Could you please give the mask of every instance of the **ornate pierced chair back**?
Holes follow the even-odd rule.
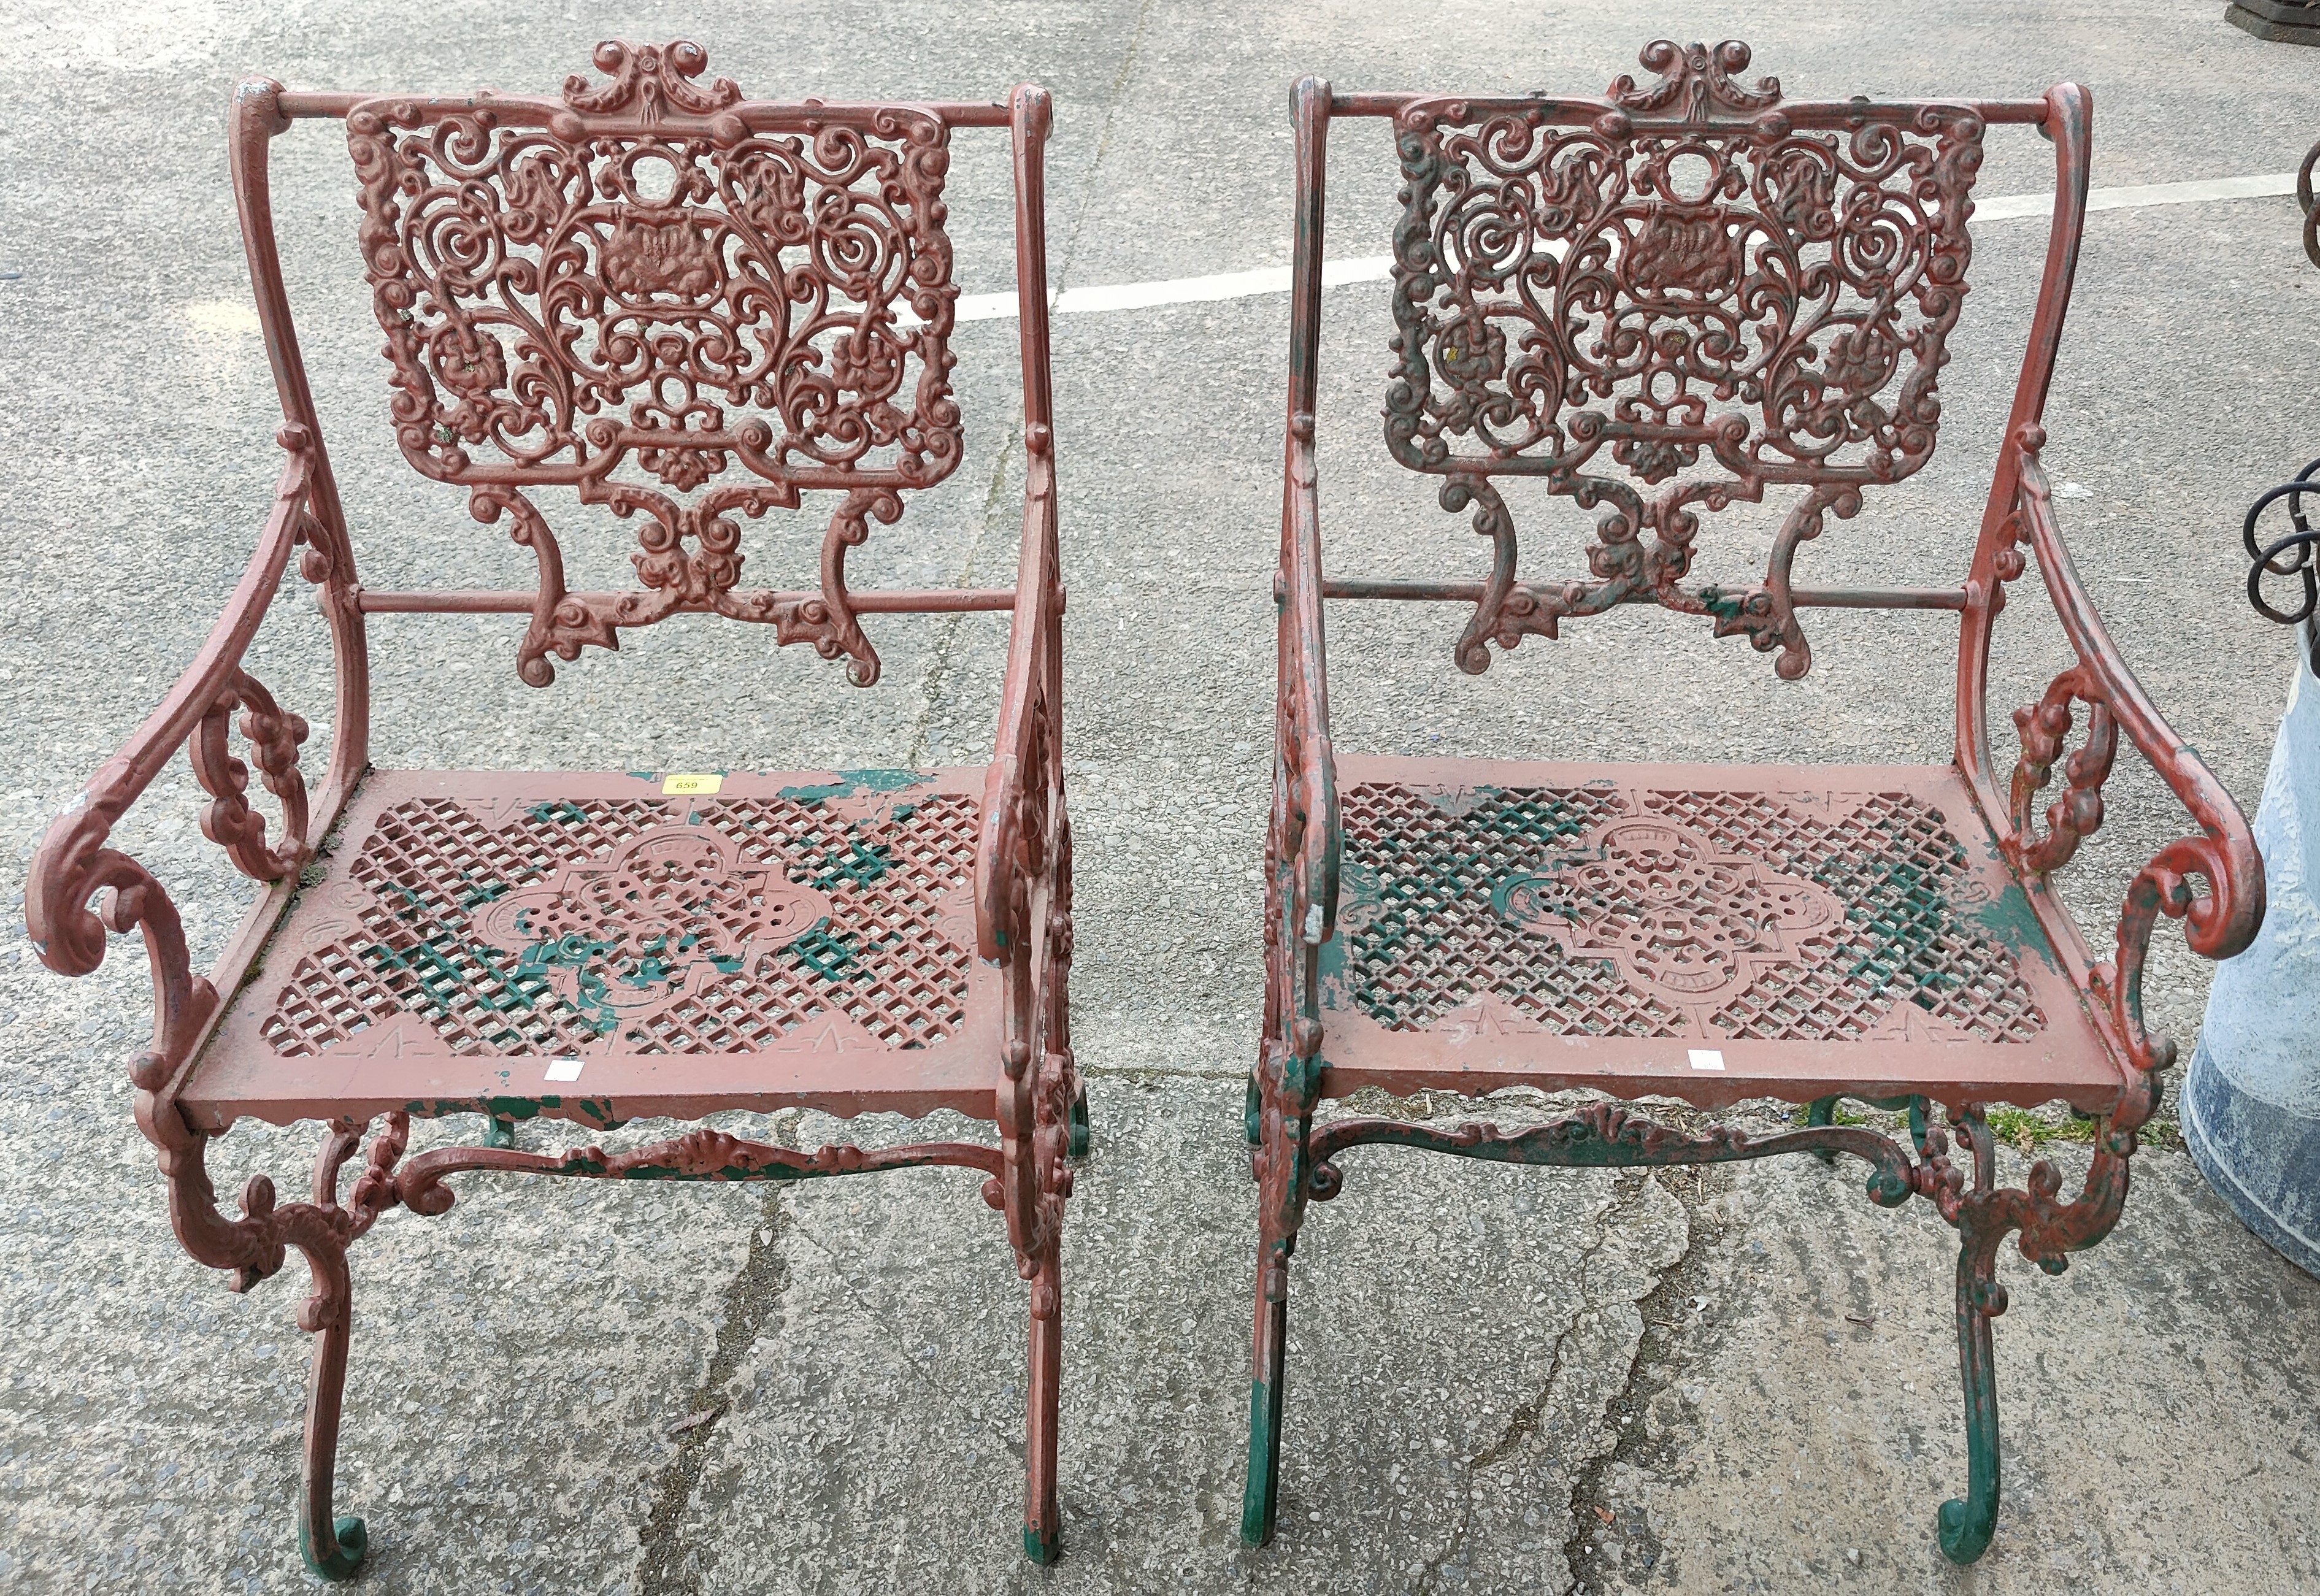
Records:
[[[520,656],[524,679],[541,685],[585,643],[617,646],[615,630],[688,609],[774,623],[782,641],[808,640],[867,685],[878,664],[845,598],[844,550],[901,513],[902,493],[943,480],[961,458],[961,420],[948,385],[955,289],[943,200],[949,128],[927,107],[791,105],[747,101],[729,78],[702,83],[706,52],[683,42],[663,47],[600,46],[594,60],[610,82],[567,78],[560,101],[485,93],[452,101],[387,96],[361,102],[346,117],[360,189],[362,255],[393,371],[393,418],[401,451],[426,476],[467,487],[478,520],[508,518],[541,563],[541,599]],[[556,485],[639,523],[640,593],[567,594],[555,537],[530,494]],[[739,516],[795,507],[811,489],[842,493],[826,534],[819,595],[742,591]]]
[[[1682,48],[1660,41],[1642,59],[1661,78],[1647,87],[1622,76],[1601,100],[1413,100],[1395,118],[1404,207],[1394,237],[1395,362],[1385,409],[1388,446],[1406,467],[1444,477],[1441,498],[1497,543],[1495,575],[1458,654],[1467,670],[1485,669],[1491,640],[1510,648],[1525,631],[1554,636],[1558,619],[1639,599],[1714,618],[1717,635],[1744,632],[1792,679],[1810,665],[1787,588],[1794,545],[1819,532],[1824,513],[1855,514],[1862,485],[1906,478],[1932,454],[1941,413],[1935,383],[1967,287],[1969,194],[1981,158],[1982,117],[1962,104],[1782,103],[1776,79],[1744,87],[1745,45]],[[1590,578],[1535,589],[1515,582],[1515,526],[1492,477],[1527,476],[1600,512]],[[1699,512],[1760,499],[1776,484],[1801,488],[1760,586],[1685,586]]]

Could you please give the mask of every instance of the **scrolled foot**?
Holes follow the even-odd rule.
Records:
[[[1993,1536],[1995,1517],[1995,1504],[1979,1509],[1965,1500],[1951,1499],[1942,1503],[1937,1515],[1937,1534],[1942,1553],[1952,1562],[1963,1566],[1972,1564],[1985,1552]]]
[[[302,1523],[300,1538],[302,1555],[309,1570],[321,1579],[337,1583],[352,1578],[359,1569],[367,1551],[367,1532],[363,1519],[356,1515],[339,1518],[334,1526],[334,1545],[326,1555],[318,1555],[311,1535]]]

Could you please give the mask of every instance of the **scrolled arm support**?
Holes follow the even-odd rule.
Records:
[[[1276,596],[1280,604],[1276,795],[1271,841],[1272,869],[1286,872],[1286,932],[1290,940],[1315,950],[1335,932],[1340,861],[1340,822],[1328,707],[1318,499],[1310,415],[1300,413],[1291,419],[1284,495],[1283,567]]]
[[[2134,1063],[2145,1072],[2166,1068],[2176,1056],[2171,1040],[2148,1033],[2142,1014],[2141,980],[2152,929],[2161,916],[2182,920],[2191,949],[2211,959],[2230,957],[2250,945],[2263,917],[2265,888],[2261,861],[2247,821],[2207,766],[2164,721],[2119,654],[2078,576],[2054,517],[2049,481],[2037,457],[2044,434],[2033,423],[2017,430],[2018,485],[2011,527],[2030,544],[2078,664],[2057,676],[2038,704],[2016,714],[2025,750],[2013,775],[2011,833],[2002,842],[2018,872],[2034,879],[2064,864],[2103,819],[2100,788],[2111,767],[2118,732],[2124,732],[2189,812],[2200,832],[2169,842],[2141,869],[2127,891],[2117,929],[2116,964],[2094,973],[2098,991]],[[2066,764],[2066,793],[2048,812],[2048,830],[2042,839],[2032,832],[2031,799],[2045,784],[2072,721],[2072,702],[2089,706],[2087,742]]]
[[[1061,817],[1063,788],[1060,733],[1060,605],[1056,577],[1056,517],[1051,437],[1043,426],[1026,438],[1031,460],[1021,558],[997,741],[985,791],[976,864],[977,937],[981,957],[1000,963],[1029,943],[1031,902],[1050,854],[1050,831]]]
[[[201,820],[204,836],[224,848],[238,871],[260,882],[274,882],[295,871],[311,852],[307,840],[308,803],[304,781],[297,765],[297,751],[309,734],[304,720],[281,710],[265,686],[238,667],[200,723],[190,743],[191,759],[198,782],[213,798]],[[279,848],[267,847],[265,821],[247,803],[248,770],[228,749],[228,729],[233,709],[243,707],[240,728],[259,766],[261,782],[283,804],[285,834]]]
[[[206,832],[227,847],[238,866],[262,879],[276,878],[303,857],[306,804],[294,758],[304,723],[281,712],[268,694],[240,669],[240,659],[276,591],[291,550],[313,525],[306,507],[317,456],[306,430],[291,424],[279,436],[289,455],[258,549],[200,653],[159,705],[55,819],[32,857],[26,890],[26,930],[44,964],[68,977],[89,974],[103,963],[107,933],[142,929],[156,987],[156,1028],[152,1049],[132,1065],[132,1080],[143,1093],[158,1090],[187,1051],[218,1001],[211,984],[192,975],[180,920],[166,892],[144,866],[107,844],[112,830],[182,746],[200,733],[194,757],[197,775],[217,800],[204,821]],[[224,751],[225,720],[234,707],[247,704],[244,725],[267,785],[282,798],[289,829],[285,857],[264,848],[263,822],[247,811],[245,769]]]

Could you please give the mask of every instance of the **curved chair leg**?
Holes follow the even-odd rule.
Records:
[[[1998,1420],[1989,1296],[1974,1265],[1974,1247],[1970,1242],[1961,1246],[1957,1281],[1957,1323],[1970,1476],[1965,1497],[1944,1501],[1937,1515],[1938,1541],[1944,1556],[1960,1565],[1972,1564],[1987,1548],[1993,1535],[2000,1498]]]
[[[1268,1544],[1276,1523],[1282,1419],[1284,1392],[1290,1265],[1304,1212],[1310,1175],[1308,1145],[1310,1112],[1318,1094],[1319,1061],[1282,1050],[1264,1058],[1252,1080],[1247,1128],[1255,1145],[1251,1160],[1257,1184],[1260,1235],[1255,1275],[1248,1462],[1240,1537],[1252,1547]]]
[[[311,1367],[298,1525],[300,1551],[309,1569],[320,1578],[335,1582],[353,1577],[367,1554],[367,1531],[360,1517],[332,1518],[332,1501],[336,1455],[351,1319],[347,1260],[342,1251],[309,1256],[316,1274],[335,1276],[313,1301],[329,1304],[321,1310],[329,1316],[318,1328]]]
[[[1033,1283],[1028,1396],[1023,1546],[1031,1561],[1044,1565],[1056,1562],[1062,1549],[1056,1485],[1056,1442],[1060,1411],[1060,1382],[1063,1327],[1060,1288],[1060,1244],[1051,1243]]]
[[[1253,1339],[1248,1452],[1241,1532],[1242,1542],[1255,1548],[1268,1544],[1275,1528],[1286,1346],[1288,1265],[1294,1238],[1282,1236],[1273,1213],[1261,1216]]]

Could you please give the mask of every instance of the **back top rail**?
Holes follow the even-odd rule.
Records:
[[[720,116],[730,115],[739,128],[750,133],[806,131],[825,124],[868,128],[899,113],[920,114],[949,126],[1004,129],[1010,125],[1011,109],[1006,102],[823,102],[811,99],[801,102],[739,101],[715,116],[674,113],[653,118],[638,116],[628,124],[630,131],[668,133],[709,132]],[[280,112],[286,120],[345,119],[357,106],[378,101],[406,104],[427,115],[492,111],[517,121],[546,124],[553,115],[570,113],[564,104],[546,97],[484,91],[461,95],[422,95],[381,91],[285,91],[277,96]],[[601,131],[621,131],[620,122],[598,122]]]
[[[1587,124],[1604,115],[1607,108],[1604,99],[1537,95],[1502,96],[1460,95],[1422,91],[1332,92],[1328,113],[1335,118],[1395,118],[1409,106],[1449,102],[1461,105],[1478,116],[1535,112],[1557,123]],[[1776,113],[1791,126],[1817,129],[1842,128],[1861,121],[1882,121],[1931,108],[1968,112],[1987,123],[2037,125],[2046,122],[2051,113],[2046,100],[1873,100],[1865,96],[1839,101],[1799,101],[1781,103]],[[1745,124],[1749,118],[1728,113],[1693,119],[1672,110],[1663,113],[1627,112],[1637,122]]]

